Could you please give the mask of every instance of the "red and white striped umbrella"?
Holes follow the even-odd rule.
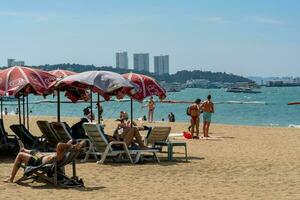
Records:
[[[152,96],[157,96],[161,99],[164,99],[166,96],[166,90],[154,79],[148,76],[140,74],[134,73],[126,73],[128,74],[123,74],[123,77],[138,85],[139,87],[138,91],[134,94],[133,95],[129,94],[132,98],[136,100],[141,101],[147,97]]]
[[[123,98],[125,94],[132,92],[132,90],[136,86],[126,79],[120,74],[108,71],[87,71],[66,77],[61,80],[57,82],[56,87],[62,90],[66,90],[71,87],[79,89],[86,89],[90,88],[93,92],[97,92],[105,98],[105,100],[109,100],[111,95],[115,95],[119,98]]]
[[[53,70],[48,72],[54,75],[59,78],[63,78],[71,75],[78,74],[75,72],[67,70],[57,69],[58,70]]]
[[[26,67],[14,66],[16,67],[11,67],[0,71],[0,95],[4,96],[5,95],[10,95],[19,96],[19,91],[26,95],[30,93],[41,95],[49,94],[53,91],[48,88],[55,84],[56,80],[56,76],[53,75],[45,71],[37,69]]]

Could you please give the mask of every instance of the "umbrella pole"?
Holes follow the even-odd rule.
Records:
[[[93,107],[92,100],[92,89],[90,89],[90,100],[91,114],[91,123],[93,120],[93,108],[92,105]]]
[[[133,100],[132,97],[130,102],[131,104],[131,127],[133,127]]]
[[[20,109],[21,111],[20,106],[21,108],[20,102],[20,98],[18,95],[18,108],[19,122],[20,126],[21,124],[21,114]]]
[[[28,131],[29,129],[29,108],[28,95],[26,97],[26,114],[27,126]]]
[[[57,121],[60,122],[60,91],[58,88],[57,93]]]
[[[1,96],[1,119],[3,119],[3,98]]]
[[[23,109],[22,113],[23,117],[23,124],[25,127],[25,98],[24,93],[22,97],[23,102],[22,103]]]
[[[97,92],[97,101],[98,115],[98,124],[100,124],[100,116],[101,118],[100,113],[100,96]]]

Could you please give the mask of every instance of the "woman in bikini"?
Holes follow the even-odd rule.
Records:
[[[57,145],[56,152],[50,153],[45,153],[34,150],[21,149],[21,150],[18,154],[14,162],[13,168],[10,177],[5,180],[5,182],[10,182],[12,183],[22,163],[23,163],[29,166],[38,166],[45,163],[49,162],[52,160],[56,159],[57,161],[62,160],[64,156],[66,151],[72,149],[78,150],[86,146],[85,140],[79,143],[73,145],[71,140],[67,143],[58,143]]]
[[[190,121],[191,125],[191,130],[192,138],[196,138],[199,139],[199,132],[200,116],[200,109],[201,99],[196,99],[194,103],[189,107],[189,112],[191,117]],[[194,136],[195,130],[196,127],[196,136]]]
[[[131,145],[135,142],[137,142],[140,148],[143,149],[147,149],[147,148],[144,144],[142,137],[139,132],[141,130],[148,130],[149,128],[145,126],[141,127],[137,127],[137,125],[133,120],[132,123],[132,127],[131,125],[131,121],[128,120],[128,115],[124,115],[123,118],[118,119],[119,122],[120,120],[120,123],[118,123],[117,128],[114,133],[113,136],[106,135],[109,141],[124,141],[128,147],[129,146]],[[118,133],[121,132],[120,134]]]

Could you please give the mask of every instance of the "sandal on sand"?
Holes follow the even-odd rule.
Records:
[[[199,136],[193,136],[193,139],[199,139]]]

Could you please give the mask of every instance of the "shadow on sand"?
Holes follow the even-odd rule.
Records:
[[[33,189],[53,189],[68,190],[72,189],[71,190],[86,191],[92,191],[99,190],[107,188],[103,186],[85,187],[75,187],[59,186],[61,185],[56,186],[51,184],[45,183],[42,185],[33,185],[29,183],[25,183],[23,182],[18,184],[25,187],[29,187]]]

